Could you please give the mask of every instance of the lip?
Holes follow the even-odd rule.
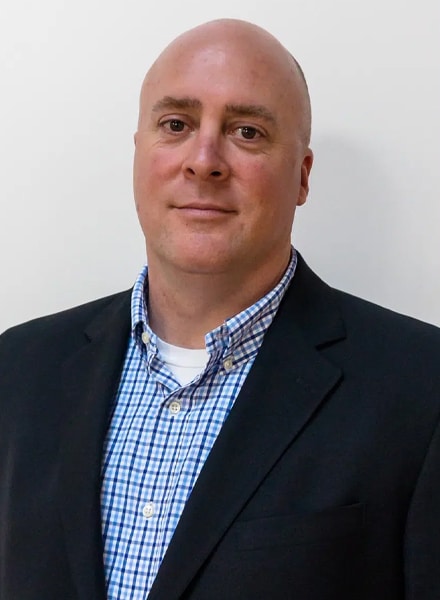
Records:
[[[192,203],[180,206],[175,207],[180,210],[197,211],[215,212],[228,213],[235,212],[235,211],[220,205],[209,203]]]
[[[188,218],[203,219],[216,219],[235,213],[236,211],[230,209],[220,205],[203,203],[191,203],[189,204],[175,207],[181,214]]]

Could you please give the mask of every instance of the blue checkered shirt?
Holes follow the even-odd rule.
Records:
[[[256,303],[225,322],[205,336],[209,360],[203,372],[187,385],[181,386],[158,356],[156,336],[149,327],[145,297],[148,292],[147,267],[139,275],[132,293],[132,328],[118,390],[114,402],[103,454],[101,506],[105,572],[108,600],[145,600],[148,595],[190,493],[221,428],[231,409],[295,271],[296,255],[293,250],[291,261],[280,283]]]

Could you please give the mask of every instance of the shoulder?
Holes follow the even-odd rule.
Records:
[[[359,393],[371,394],[373,389],[375,398],[387,398],[387,403],[394,397],[400,412],[405,413],[403,406],[409,406],[411,415],[417,410],[437,418],[440,408],[440,329],[435,326],[395,312],[346,293],[334,290],[333,292],[340,308],[346,331],[344,341],[330,349],[327,355],[342,366],[347,378],[357,384]]]
[[[26,352],[33,348],[55,346],[78,337],[83,338],[85,330],[97,319],[108,313],[117,312],[122,308],[129,313],[130,296],[131,292],[127,290],[85,303],[81,305],[49,315],[38,318],[10,328],[0,335],[0,357],[5,352],[17,351]]]
[[[362,337],[365,341],[372,340],[385,343],[388,339],[401,340],[407,342],[438,346],[440,342],[440,329],[436,326],[399,313],[332,287],[319,278],[307,265],[299,254],[298,265],[293,282],[292,301],[291,306],[296,307],[302,318],[306,317],[311,322],[321,324],[327,320],[337,318],[343,323],[347,336],[354,338]]]
[[[331,287],[323,281],[300,258],[289,296],[288,307],[282,322],[283,326],[291,320],[296,323],[303,337],[317,347],[335,364],[342,368],[344,373],[351,374],[356,381],[363,380],[362,385],[369,386],[373,380],[385,388],[414,390],[414,386],[425,389],[436,390],[440,397],[440,329],[435,326],[398,313]]]
[[[431,345],[440,349],[440,329],[436,326],[402,314],[339,290],[332,289],[332,293],[339,306],[348,330],[352,335],[361,334],[367,339],[372,338],[384,344],[391,339],[398,339],[402,343]]]

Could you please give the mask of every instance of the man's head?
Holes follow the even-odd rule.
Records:
[[[290,234],[295,208],[305,202],[308,191],[308,178],[312,163],[312,154],[308,146],[310,137],[310,104],[306,83],[297,62],[274,37],[260,28],[242,21],[222,20],[208,23],[186,32],[167,47],[148,72],[142,88],[138,131],[135,137],[134,191],[139,218],[146,238],[150,270],[157,268],[203,274],[225,274],[245,281],[248,272],[259,273],[264,277],[280,275],[287,262],[290,249]]]

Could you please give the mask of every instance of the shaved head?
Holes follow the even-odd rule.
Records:
[[[161,67],[171,64],[185,52],[194,53],[216,48],[222,46],[236,47],[236,52],[259,57],[270,64],[271,78],[268,78],[267,85],[271,85],[271,79],[281,81],[285,91],[291,95],[292,110],[298,115],[298,132],[304,145],[308,146],[310,142],[311,130],[311,109],[309,93],[304,74],[298,62],[290,52],[272,35],[262,28],[245,21],[233,19],[221,19],[205,23],[183,33],[168,45],[155,61],[147,73],[141,90],[139,121],[143,116],[142,107],[151,87],[160,77]]]

